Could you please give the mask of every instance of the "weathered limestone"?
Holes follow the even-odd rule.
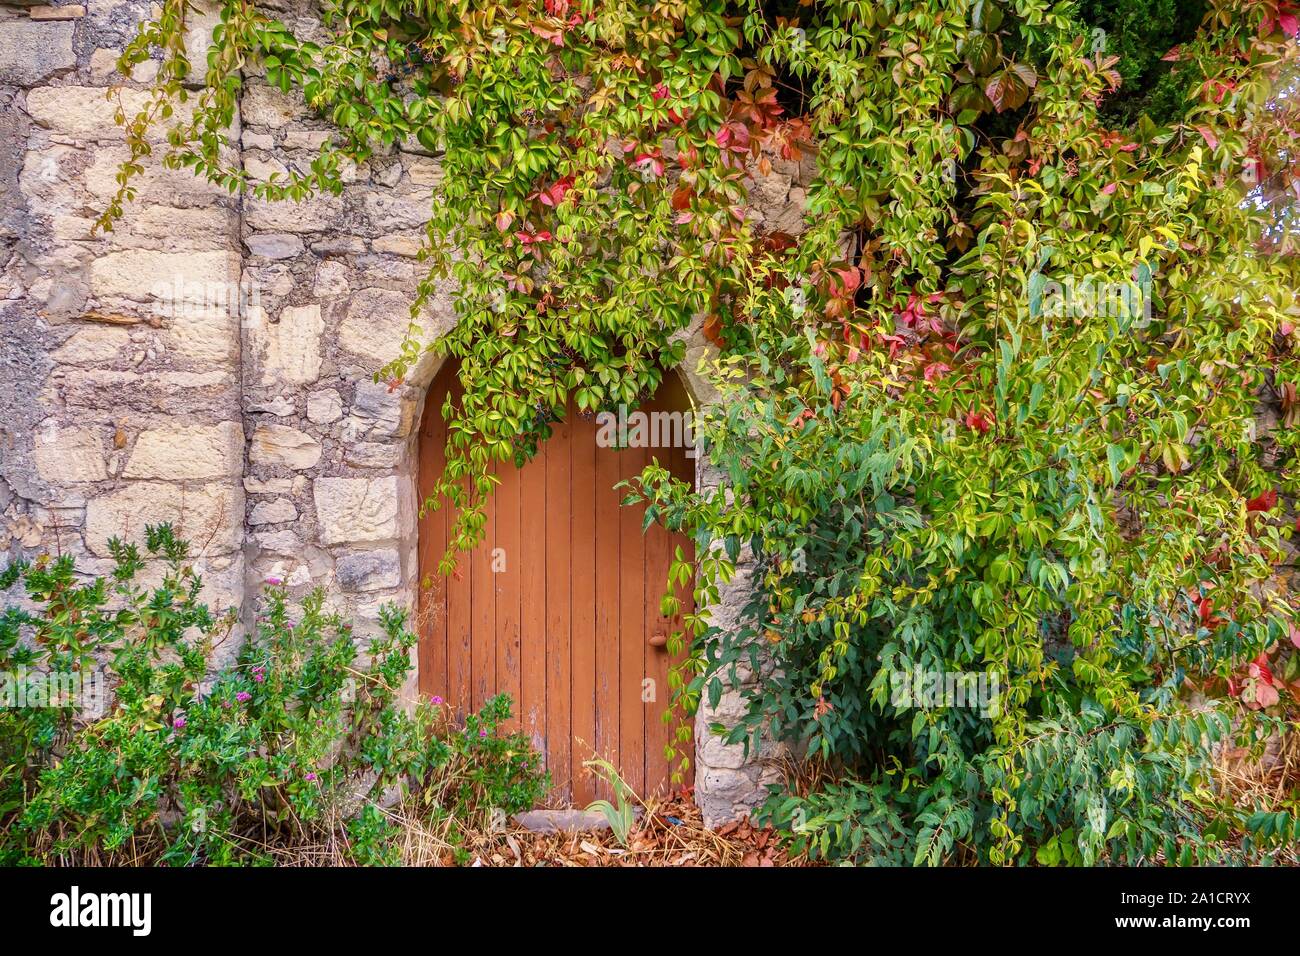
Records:
[[[356,622],[358,640],[378,629],[379,607],[392,602],[414,610],[417,596],[416,426],[439,359],[427,354],[404,382],[375,382],[373,374],[395,357],[410,328],[410,305],[425,267],[416,260],[443,163],[415,142],[402,143],[346,170],[344,192],[287,204],[231,195],[220,186],[158,164],[169,123],[149,130],[156,149],[132,184],[138,195],[112,233],[92,232],[96,217],[118,192],[118,168],[130,155],[106,90],[116,83],[127,116],[147,105],[158,60],[138,65],[130,79],[117,74],[116,59],[149,9],[148,0],[91,0],[88,12],[66,5],[16,16],[0,13],[0,101],[15,108],[0,111],[0,236],[11,256],[0,268],[0,306],[6,374],[0,385],[0,551],[71,553],[89,574],[107,567],[109,538],[140,541],[146,525],[170,520],[189,541],[206,581],[205,598],[240,609],[247,630],[263,580],[274,575],[296,591],[326,585],[336,607]],[[283,95],[250,71],[222,159],[260,181],[305,168],[333,132],[295,95]],[[710,821],[750,806],[773,769],[707,737],[707,720],[698,734],[698,796]],[[759,226],[799,232],[803,197],[799,165],[777,162],[776,175],[751,184],[759,201],[749,216]],[[198,71],[219,8],[203,0],[187,19],[188,47]],[[418,322],[425,340],[449,330],[454,319],[449,290],[439,290]],[[705,382],[688,375],[707,348],[696,330],[688,338],[687,378],[697,400],[706,401]],[[310,29],[307,0],[276,0],[276,14]],[[726,590],[719,613],[743,603],[743,591]],[[731,717],[740,697],[732,692],[712,716]],[[191,106],[178,103],[175,121],[187,121]]]
[[[250,511],[248,521],[249,525],[257,525],[281,523],[295,521],[298,517],[298,510],[290,500],[283,498],[278,498],[271,501],[258,502]]]
[[[167,426],[146,430],[139,435],[121,476],[127,478],[159,478],[184,480],[240,476],[243,470],[244,434],[242,426],[239,422],[222,422],[211,426]]]
[[[37,430],[33,455],[36,467],[41,477],[53,484],[102,481],[107,478],[105,451],[99,438],[92,430],[82,427],[60,427],[55,419],[50,419]]]
[[[237,485],[218,483],[176,485],[163,482],[137,481],[122,485],[119,489],[90,499],[86,507],[86,546],[94,555],[109,556],[107,541],[114,536],[131,541],[141,540],[146,526],[170,521],[191,542],[196,553],[230,553],[241,544],[244,506],[242,489]]]
[[[319,540],[326,545],[395,540],[398,536],[398,486],[396,477],[370,478],[317,478],[314,487],[314,497],[319,527]]]
[[[393,548],[344,555],[337,559],[335,568],[338,584],[346,591],[371,591],[393,588],[401,585],[401,564],[398,552]]]
[[[119,188],[114,176],[130,153],[115,117],[120,97],[106,97],[109,83],[122,83],[114,62],[149,7],[143,0],[95,1],[90,9],[74,4],[0,11],[0,205],[0,237],[7,251],[0,265],[0,321],[4,327],[0,394],[0,552],[69,554],[80,573],[103,573],[111,566],[108,540],[142,541],[146,525],[170,520],[187,539],[205,584],[203,596],[215,606],[242,608],[245,582],[244,426],[240,408],[239,282],[242,270],[237,199],[181,170],[162,170],[157,155],[143,158],[144,172],[132,182],[139,194],[116,230],[92,232],[96,218]],[[149,90],[125,80],[119,103],[131,115],[150,101]],[[148,82],[157,63],[138,67],[134,80]],[[166,124],[148,133],[155,145],[166,137]],[[187,120],[191,106],[179,104],[174,119]]]
[[[307,401],[307,417],[312,423],[324,425],[336,421],[342,417],[343,409],[342,402],[337,391],[330,389],[309,394]]]
[[[34,87],[27,95],[27,112],[38,125],[82,140],[93,141],[103,140],[120,141],[123,133],[114,118],[118,104],[106,97],[104,88],[83,86]],[[122,89],[121,102],[128,115],[135,115],[149,103],[149,93],[142,90]],[[177,103],[175,120],[182,123],[192,117],[192,106]],[[165,141],[167,125],[152,127],[147,136],[152,142]]]
[[[240,258],[236,253],[227,251],[172,253],[141,250],[105,254],[90,265],[91,291],[99,296],[113,296],[143,302],[159,301],[180,312],[199,312],[226,310],[237,297],[241,268]]]
[[[279,322],[269,327],[266,332],[266,355],[262,378],[264,384],[288,383],[295,385],[304,385],[317,381],[322,366],[321,339],[324,329],[320,305],[287,308],[281,311]]]
[[[13,19],[0,22],[0,83],[27,86],[40,82],[59,72],[75,66],[76,58],[73,49],[74,24],[70,22],[39,22],[35,19]]]
[[[77,331],[51,356],[55,362],[66,365],[92,365],[111,362],[120,357],[130,345],[130,333],[126,328],[106,326],[88,326]]]
[[[293,258],[303,253],[305,247],[301,238],[295,235],[275,233],[248,236],[245,243],[251,255],[274,260]]]
[[[250,461],[256,464],[279,466],[296,470],[310,469],[319,462],[321,457],[321,446],[318,440],[303,432],[288,426],[272,424],[262,424],[254,431],[249,454]]]
[[[360,359],[365,370],[374,371],[398,355],[409,324],[409,297],[399,292],[382,289],[362,289],[353,297],[347,313],[338,330],[340,348]]]

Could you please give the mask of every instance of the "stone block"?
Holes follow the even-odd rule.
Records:
[[[329,545],[392,540],[398,536],[399,492],[398,481],[395,476],[374,479],[358,478],[322,477],[315,481],[313,490],[321,543]]]
[[[337,391],[330,389],[311,393],[307,399],[307,416],[310,421],[317,424],[327,424],[338,420],[342,415],[342,401]]]
[[[38,22],[34,20],[11,19],[0,22],[0,84],[19,86],[34,86],[57,72],[75,67],[76,59],[73,47],[74,24],[70,22]]]
[[[270,501],[256,503],[250,512],[249,525],[257,525],[281,523],[297,520],[298,511],[292,502],[284,497]]]
[[[287,95],[269,86],[257,84],[246,87],[240,105],[242,121],[246,125],[263,126],[277,129],[308,115],[307,107],[300,97]]]
[[[53,419],[48,419],[36,429],[33,457],[38,473],[44,480],[53,484],[100,481],[107,478],[104,449],[97,435],[88,428],[76,426],[62,427]]]
[[[320,306],[313,304],[282,309],[278,323],[265,326],[265,348],[262,381],[267,385],[286,383],[297,385],[311,384],[319,377],[322,362],[321,339],[324,329]]]
[[[243,470],[244,431],[241,423],[231,421],[213,425],[167,426],[145,430],[138,437],[122,475],[127,478],[153,478],[173,480],[189,480],[240,475]]]
[[[311,468],[319,462],[322,452],[320,443],[310,435],[288,426],[269,424],[258,426],[253,434],[248,457],[253,464],[285,467],[296,470]]]
[[[432,216],[432,194],[425,192],[403,195],[379,192],[368,192],[363,201],[367,218],[375,229],[382,233],[412,229],[424,226]]]
[[[197,309],[184,308],[170,318],[167,339],[168,349],[179,356],[198,362],[228,365],[235,362],[239,354],[239,322],[237,312],[217,311],[204,312]]]
[[[164,315],[183,306],[202,309],[238,310],[241,263],[239,255],[231,251],[208,251],[177,253],[147,250],[130,250],[109,253],[96,257],[91,263],[91,293],[100,297],[116,297],[141,302],[158,302]]]
[[[222,554],[238,550],[243,540],[244,503],[242,487],[234,483],[214,483],[190,485],[138,480],[110,493],[93,497],[86,505],[86,546],[94,555],[109,556],[108,541],[113,535],[131,543],[143,540],[146,526],[169,521],[191,545],[192,553]]]
[[[137,191],[137,200],[122,226],[129,230],[133,228],[132,217],[155,207],[168,207],[173,210],[188,210],[183,213],[173,213],[172,222],[175,227],[188,228],[184,221],[192,208],[229,201],[229,195],[217,185],[195,176],[188,169],[171,170],[154,163],[146,163],[143,172],[132,178],[132,185]],[[122,162],[130,157],[126,147],[104,147],[96,150],[84,173],[83,182],[97,206],[112,198],[118,189],[115,179]]]
[[[79,19],[84,17],[86,13],[86,6],[77,4],[66,4],[64,5],[33,5],[28,8],[28,16],[33,21],[66,21]]]
[[[338,341],[343,350],[357,357],[366,371],[375,371],[399,356],[411,319],[410,313],[411,297],[407,294],[386,289],[370,288],[360,290],[353,296],[344,319],[339,328]],[[420,323],[420,338],[426,342],[449,330],[455,319],[450,311],[425,311]]]
[[[342,201],[337,197],[327,195],[311,197],[300,202],[266,200],[250,198],[246,201],[245,214],[247,225],[256,230],[268,232],[299,233],[321,232],[338,228],[343,221],[344,213]]]
[[[249,235],[244,241],[251,255],[274,260],[293,258],[303,253],[305,248],[301,239],[297,235],[279,233]]]
[[[351,466],[361,468],[388,469],[397,467],[401,461],[404,447],[399,444],[372,442],[360,442],[345,449],[343,462]]]
[[[106,326],[88,326],[78,330],[57,349],[51,356],[55,362],[67,365],[83,365],[110,362],[122,356],[130,343],[129,331],[125,328]]]
[[[342,589],[355,592],[381,590],[398,587],[401,583],[401,564],[398,552],[392,548],[346,554],[338,558],[335,565],[336,577]]]
[[[125,140],[123,129],[116,124],[115,116],[118,106],[116,98],[110,99],[103,87],[63,86],[45,86],[30,90],[27,96],[27,112],[37,125],[81,140]],[[151,142],[165,141],[168,130],[177,123],[184,123],[192,119],[192,102],[175,104],[175,113],[170,121],[152,125],[147,135]],[[128,117],[132,117],[148,106],[152,95],[149,91],[124,88],[120,92],[122,105]]]

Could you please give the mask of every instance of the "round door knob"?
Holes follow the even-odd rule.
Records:
[[[662,633],[655,633],[650,637],[648,642],[651,647],[660,648],[665,647],[667,642],[667,637]]]

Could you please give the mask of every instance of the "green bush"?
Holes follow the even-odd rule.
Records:
[[[69,673],[103,676],[108,705],[102,714],[86,713],[86,700],[23,701],[0,710],[0,861],[10,864],[97,860],[151,862],[169,865],[269,863],[294,848],[338,842],[345,857],[363,865],[398,863],[398,827],[379,809],[385,793],[400,798],[434,789],[438,798],[421,803],[426,810],[463,818],[490,807],[509,814],[532,805],[547,785],[524,738],[496,732],[510,712],[506,698],[495,698],[462,729],[449,728],[443,707],[424,701],[407,711],[397,697],[411,670],[410,650],[416,641],[403,612],[390,606],[382,611],[383,633],[360,654],[348,623],[324,609],[324,593],[316,590],[294,611],[284,587],[269,581],[255,635],[244,643],[233,663],[209,674],[210,656],[231,638],[232,619],[216,619],[198,599],[202,582],[188,562],[187,548],[166,525],[148,529],[147,554],[166,570],[157,586],[144,588],[134,580],[147,565],[136,546],[111,543],[117,566],[111,579],[80,583],[69,558],[14,564],[0,576],[0,590],[22,582],[36,611],[9,605],[0,616],[0,669],[8,674]],[[448,782],[445,770],[454,765],[458,777]]]
[[[694,535],[702,561],[697,605],[710,604],[744,548],[752,551],[754,591],[736,629],[695,617],[694,657],[677,680],[688,705],[702,697],[713,705],[742,672],[763,675],[744,689],[748,710],[735,726],[715,725],[711,731],[751,748],[761,734],[799,746],[834,773],[811,793],[776,791],[758,816],[786,830],[796,849],[829,859],[929,865],[951,861],[1072,863],[1228,860],[1244,858],[1255,844],[1226,838],[1252,828],[1213,783],[1215,747],[1226,742],[1254,746],[1283,725],[1290,692],[1257,701],[1243,686],[1277,653],[1283,669],[1294,671],[1289,607],[1267,588],[1271,565],[1258,557],[1278,528],[1217,487],[1182,486],[1202,518],[1192,527],[1148,535],[1120,534],[1118,521],[1156,525],[1160,518],[1139,474],[1112,497],[1088,492],[1091,455],[1105,460],[1105,435],[1078,435],[1032,468],[998,463],[1015,446],[991,443],[972,425],[945,435],[933,421],[885,407],[866,386],[839,392],[814,355],[807,369],[732,377],[718,406],[700,425],[712,461],[725,475],[717,490],[697,493],[656,466],[643,476],[652,516]],[[1206,567],[1194,544],[1216,521],[1230,527],[1245,520],[1253,536]],[[918,700],[914,675],[966,675],[991,693]],[[1205,595],[1234,594],[1233,607],[1207,613]],[[1293,818],[1280,828],[1283,840],[1298,833]],[[1089,510],[1095,510],[1097,537],[1087,531]]]

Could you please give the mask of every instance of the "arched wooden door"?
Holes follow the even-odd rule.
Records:
[[[442,697],[460,718],[499,692],[512,696],[516,727],[530,736],[552,775],[552,800],[583,805],[608,791],[582,767],[594,752],[610,760],[637,794],[646,795],[668,787],[670,771],[664,748],[675,728],[662,720],[669,700],[667,649],[652,645],[652,638],[682,627],[681,615],[665,619],[659,607],[675,545],[692,557],[691,541],[654,525],[642,533],[643,507],[623,507],[615,483],[638,474],[654,457],[684,480],[693,480],[694,462],[684,447],[600,448],[595,417],[578,413],[571,403],[566,418],[525,468],[499,463],[494,471],[502,480],[487,507],[484,541],[471,553],[459,557],[457,574],[443,578],[436,567],[445,549],[452,512],[448,506],[424,513],[418,528],[421,587],[419,683],[422,694]],[[449,361],[429,389],[420,429],[420,494],[425,501],[444,466],[446,428],[440,409],[449,390],[456,399],[461,388]],[[685,412],[689,405],[677,376],[670,374],[646,411]],[[691,609],[691,586],[678,588],[684,613]]]

